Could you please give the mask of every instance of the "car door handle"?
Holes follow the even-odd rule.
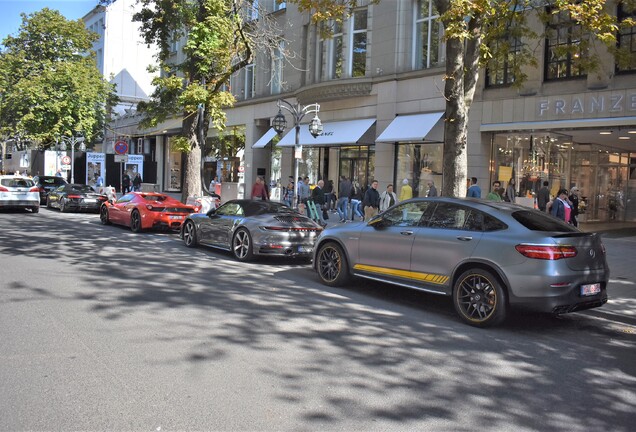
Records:
[[[400,234],[403,235],[408,236],[413,235],[413,231],[401,231]]]
[[[459,240],[462,241],[472,241],[473,238],[469,236],[460,236],[456,238]]]

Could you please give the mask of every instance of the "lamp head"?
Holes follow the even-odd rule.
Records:
[[[272,126],[276,132],[280,135],[284,132],[287,126],[287,122],[284,115],[283,115],[281,110],[280,107],[277,115],[276,115],[272,121]]]
[[[315,138],[323,134],[323,126],[320,120],[316,114],[309,124],[309,131],[311,135]]]

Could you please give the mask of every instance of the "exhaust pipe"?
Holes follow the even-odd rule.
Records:
[[[291,248],[289,248],[285,250],[285,255],[291,255],[293,252]]]

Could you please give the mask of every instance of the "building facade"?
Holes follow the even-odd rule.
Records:
[[[342,25],[332,27],[332,37],[322,38],[320,29],[290,4],[271,12],[285,30],[279,56],[276,52],[258,57],[252,65],[232,77],[231,89],[239,101],[228,112],[228,127],[245,127],[246,147],[242,162],[245,184],[252,184],[256,175],[264,175],[274,186],[294,173],[295,134],[292,129],[278,141],[270,126],[279,98],[303,105],[318,103],[325,133],[315,140],[305,129],[312,116],[304,118],[300,138],[302,157],[298,161],[300,175],[315,183],[320,179],[337,180],[342,174],[364,185],[377,178],[381,190],[393,183],[398,194],[404,178],[413,186],[414,195],[425,196],[430,180],[440,189],[442,177],[444,57],[443,29],[431,0],[400,0],[373,4],[362,3]],[[569,17],[559,14],[551,25],[558,30],[543,40],[535,41],[538,67],[524,69],[527,79],[520,88],[513,85],[515,79],[508,64],[492,64],[480,74],[478,89],[470,114],[468,145],[469,176],[477,176],[485,197],[494,179],[502,181],[504,188],[513,180],[518,201],[529,205],[543,181],[548,181],[553,196],[559,188],[580,189],[583,221],[636,220],[636,29],[621,30],[618,43],[630,48],[631,64],[619,66],[608,49],[597,46],[602,58],[600,70],[586,72],[577,61],[577,55],[565,54],[558,47],[577,43]],[[632,16],[614,2],[608,2],[608,10],[621,17]]]

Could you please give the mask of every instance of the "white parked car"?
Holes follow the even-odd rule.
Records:
[[[32,179],[27,177],[12,175],[2,175],[0,178],[0,209],[11,208],[28,208],[34,213],[39,212],[40,202],[39,190]]]

